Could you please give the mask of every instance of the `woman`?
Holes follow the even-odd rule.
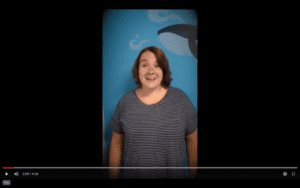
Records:
[[[113,131],[109,156],[109,167],[184,167],[184,160],[183,145],[187,143],[187,152],[189,167],[197,167],[197,114],[195,110],[184,93],[178,89],[170,87],[171,80],[168,61],[163,52],[158,48],[153,46],[144,49],[140,52],[133,67],[133,75],[139,88],[133,92],[127,94],[122,97],[117,107],[117,109],[109,125]],[[160,169],[146,168],[144,169],[138,168],[123,169],[123,178],[185,178],[184,169]],[[109,170],[111,178],[117,178],[120,174],[118,169],[114,168]],[[190,175],[194,176],[196,171],[195,169],[189,169]]]

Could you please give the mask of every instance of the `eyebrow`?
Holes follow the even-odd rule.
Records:
[[[148,62],[148,60],[144,59],[143,59],[139,62],[146,61]],[[154,62],[157,63],[157,61]]]

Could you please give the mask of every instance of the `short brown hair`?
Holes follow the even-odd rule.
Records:
[[[142,84],[139,78],[139,64],[141,55],[146,51],[148,51],[152,52],[155,56],[157,60],[157,62],[160,68],[162,69],[163,73],[163,78],[161,82],[161,86],[165,88],[168,88],[172,81],[171,74],[169,67],[168,59],[166,57],[163,51],[159,48],[154,46],[149,46],[151,47],[144,48],[139,54],[133,66],[132,73],[136,83],[141,89],[142,85]]]

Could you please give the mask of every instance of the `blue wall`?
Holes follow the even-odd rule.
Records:
[[[158,30],[170,25],[179,24],[187,24],[197,26],[197,16],[195,11],[191,10],[169,10],[165,11],[159,10],[107,10],[103,16],[103,85],[103,101],[105,138],[107,150],[110,148],[110,143],[112,131],[108,126],[114,113],[116,106],[123,95],[136,89],[137,87],[132,76],[131,71],[135,60],[142,49],[149,46],[156,46],[162,49],[168,58],[171,71],[171,75],[173,79],[171,86],[178,88],[184,91],[192,103],[197,112],[197,98],[198,94],[197,85],[197,59],[187,51],[187,47],[183,45],[182,39],[178,39],[184,52],[179,54],[178,51],[173,51],[161,42],[157,34]]]

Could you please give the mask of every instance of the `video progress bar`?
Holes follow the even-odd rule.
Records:
[[[3,169],[115,169],[113,168],[122,169],[297,169],[297,167],[3,167]]]

